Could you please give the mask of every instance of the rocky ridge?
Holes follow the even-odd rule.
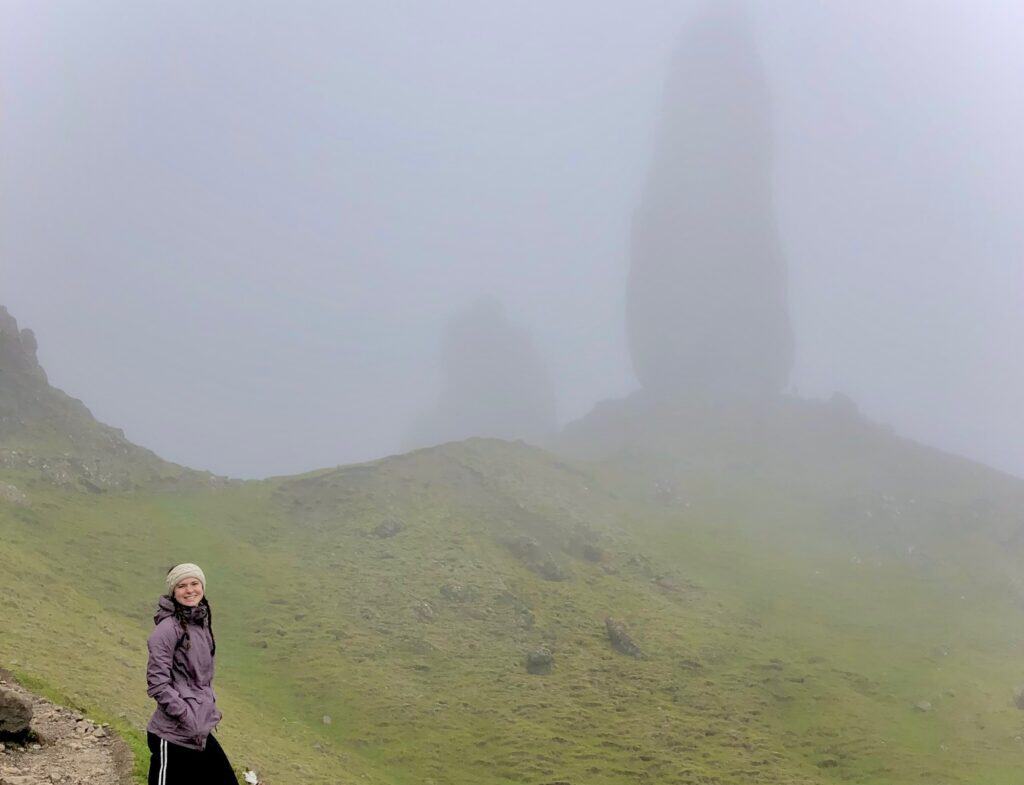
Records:
[[[68,490],[95,494],[136,490],[141,487],[189,485],[219,487],[229,483],[228,479],[174,464],[129,441],[122,430],[97,421],[83,403],[51,385],[37,358],[37,341],[31,329],[20,328],[15,318],[0,304],[0,468],[19,474],[14,491],[0,491],[0,497],[22,506],[32,497],[31,485],[38,482]]]

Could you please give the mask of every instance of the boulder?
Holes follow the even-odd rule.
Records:
[[[608,637],[614,649],[622,653],[635,658],[640,659],[644,658],[644,653],[636,643],[632,639],[624,622],[608,617],[605,621],[606,629]]]
[[[526,657],[526,668],[528,673],[536,675],[543,675],[551,672],[553,665],[553,655],[549,649],[544,645],[539,648],[529,652]]]
[[[0,733],[15,735],[24,733],[28,730],[33,714],[32,704],[29,700],[13,690],[0,686]]]
[[[382,522],[375,527],[373,531],[374,536],[382,539],[392,537],[404,530],[405,524],[400,521],[392,519],[389,519]]]
[[[506,547],[531,570],[546,580],[555,581],[563,581],[569,579],[571,575],[537,540],[524,535],[503,539]]]

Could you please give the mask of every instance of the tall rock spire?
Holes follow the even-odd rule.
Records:
[[[406,441],[408,447],[421,447],[478,436],[531,440],[536,443],[549,437],[556,429],[555,393],[546,365],[526,330],[513,323],[498,300],[484,298],[449,321],[443,340],[441,364],[443,386],[437,404],[415,420]]]
[[[684,32],[665,91],[663,118],[643,199],[634,219],[627,310],[630,349],[635,370],[644,389],[662,396],[696,395],[765,397],[784,388],[792,365],[792,335],[786,303],[786,274],[772,205],[770,106],[763,71],[744,16],[736,4],[721,1],[709,5]]]

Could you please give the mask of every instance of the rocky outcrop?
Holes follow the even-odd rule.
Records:
[[[16,319],[10,314],[4,306],[0,305],[0,373],[27,373],[35,376],[45,382],[46,376],[37,359],[37,342],[32,329],[19,329]]]
[[[786,273],[772,205],[770,105],[763,70],[746,23],[736,3],[716,1],[685,30],[665,91],[663,118],[647,183],[633,226],[627,313],[630,349],[635,370],[644,389],[659,396],[765,397],[783,389],[792,366],[792,337],[786,302]]]
[[[214,486],[226,484],[228,479],[201,472],[196,472],[162,460],[153,453],[130,442],[121,430],[98,422],[82,402],[51,386],[37,358],[36,338],[30,329],[19,329],[17,320],[0,305],[0,444],[0,468],[24,471],[50,484],[94,494],[114,490],[131,490],[143,484],[180,486],[184,484]],[[20,504],[4,491],[3,499]]]

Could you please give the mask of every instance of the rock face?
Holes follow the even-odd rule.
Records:
[[[630,349],[635,370],[644,389],[659,396],[765,397],[782,390],[792,366],[792,337],[786,302],[786,276],[771,198],[771,139],[769,101],[761,66],[744,19],[731,2],[715,1],[684,33],[665,92],[664,115],[646,188],[634,219],[627,310]]]
[[[528,334],[508,320],[500,304],[493,300],[483,300],[454,318],[448,326],[442,345],[442,389],[437,404],[414,422],[406,441],[409,449],[477,436],[538,441],[553,433],[556,427],[555,395],[547,369]]]

